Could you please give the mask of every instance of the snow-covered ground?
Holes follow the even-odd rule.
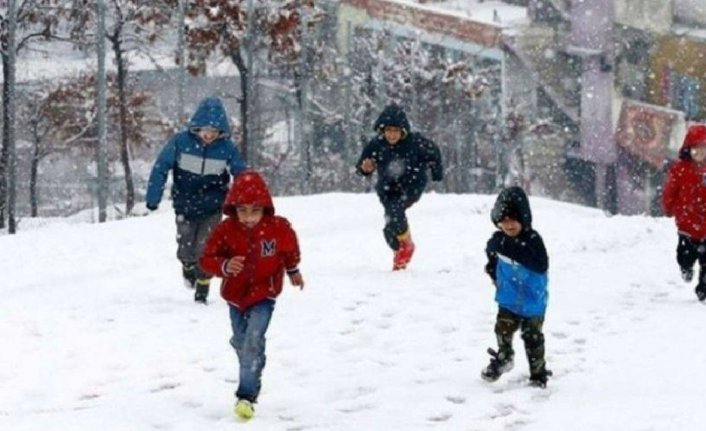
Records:
[[[0,341],[0,429],[5,430],[285,430],[656,430],[701,430],[706,422],[704,396],[706,389],[706,307],[697,302],[692,288],[680,280],[674,259],[676,233],[671,220],[642,217],[608,217],[599,211],[531,197],[536,229],[542,233],[550,255],[550,302],[545,326],[548,364],[555,374],[546,390],[526,387],[527,369],[520,338],[515,338],[518,355],[515,369],[493,385],[480,380],[479,373],[489,360],[484,350],[495,345],[493,288],[483,271],[485,242],[493,230],[488,215],[494,196],[428,194],[409,212],[418,252],[407,272],[391,273],[391,255],[381,239],[382,212],[374,194],[329,194],[275,199],[278,212],[288,217],[298,231],[303,251],[302,270],[308,285],[300,292],[287,284],[278,302],[268,336],[268,362],[255,419],[241,424],[230,415],[237,381],[237,359],[228,344],[229,326],[226,304],[215,294],[209,306],[194,305],[190,292],[182,286],[175,251],[173,215],[167,204],[154,215],[98,225],[57,220],[38,223],[14,236],[0,236]]]

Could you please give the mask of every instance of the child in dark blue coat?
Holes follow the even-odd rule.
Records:
[[[441,181],[443,177],[443,169],[440,150],[432,141],[419,134],[410,130],[410,124],[403,109],[397,105],[391,104],[384,108],[374,125],[374,130],[379,134],[365,146],[356,165],[357,172],[367,177],[377,170],[376,192],[385,210],[385,225],[383,231],[386,242],[394,252],[393,270],[405,269],[412,257],[415,247],[412,239],[406,214],[406,210],[419,200],[426,186],[428,178],[427,170],[431,171],[432,181]]]
[[[213,229],[221,220],[221,211],[229,186],[231,178],[236,176],[246,168],[230,135],[230,128],[227,114],[222,102],[217,97],[210,97],[201,101],[186,130],[177,133],[162,149],[154,164],[149,179],[146,196],[146,207],[151,210],[156,210],[161,200],[168,175],[171,170],[173,178],[172,192],[173,206],[176,215],[177,237],[177,257],[182,264],[182,274],[188,287],[195,289],[194,300],[205,304],[209,293],[210,277],[199,267],[198,262],[206,240]]]
[[[545,364],[545,349],[542,329],[548,298],[547,283],[548,257],[541,235],[531,227],[532,219],[528,198],[521,187],[510,187],[501,191],[491,212],[491,220],[498,229],[487,242],[486,251],[488,262],[485,269],[493,281],[496,288],[495,299],[499,306],[495,327],[495,332],[498,343],[498,350],[488,349],[492,357],[488,366],[482,371],[481,376],[484,380],[492,382],[497,380],[503,373],[509,371],[514,366],[514,354],[512,343],[514,334],[520,327],[530,370],[530,385],[541,387],[546,387],[548,377],[551,373],[547,371]]]

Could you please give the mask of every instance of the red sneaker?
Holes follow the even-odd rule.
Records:
[[[405,269],[411,260],[415,249],[415,246],[410,236],[408,236],[406,240],[400,242],[399,249],[395,253],[393,263],[393,271]]]

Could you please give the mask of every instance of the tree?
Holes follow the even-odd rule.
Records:
[[[30,197],[32,216],[36,216],[38,211],[39,194],[37,188],[39,177],[39,165],[42,159],[55,152],[78,148],[82,154],[92,154],[97,144],[98,134],[96,119],[95,76],[83,75],[77,78],[64,80],[52,86],[46,84],[35,89],[28,101],[22,117],[27,124],[33,148],[31,162]],[[171,126],[154,114],[151,94],[143,91],[139,92],[132,91],[126,101],[126,122],[129,140],[138,146],[151,142],[151,136],[155,135],[161,138]],[[118,120],[121,116],[121,101],[115,89],[118,85],[116,75],[111,73],[108,77],[108,84],[113,90],[107,101],[107,113],[112,124],[118,124]],[[119,126],[107,129],[112,140],[118,138],[121,132]],[[119,159],[119,150],[109,155],[112,160]]]
[[[2,83],[3,107],[2,148],[0,152],[0,228],[5,228],[5,212],[8,201],[8,192],[10,197],[9,202],[13,203],[14,189],[14,177],[8,177],[8,169],[14,146],[14,91],[14,60],[18,54],[36,42],[63,38],[58,34],[59,23],[66,10],[64,6],[72,0],[0,0],[0,57],[2,61],[3,85]],[[14,220],[10,218],[10,230],[14,230]],[[14,17],[9,14],[11,5],[14,10]],[[8,191],[8,182],[11,187]],[[13,213],[15,208],[10,208]]]
[[[126,189],[126,215],[131,212],[135,202],[134,184],[130,159],[130,142],[129,137],[131,133],[128,129],[128,94],[129,52],[141,50],[157,41],[171,21],[175,0],[109,0],[107,4],[109,11],[107,19],[109,24],[106,35],[112,50],[117,70],[116,81],[116,89],[119,105],[118,123],[119,127],[120,160],[123,167]],[[73,14],[73,35],[85,47],[92,46],[91,36],[87,32],[93,27],[92,22],[95,18],[95,7],[84,7]],[[91,6],[93,0],[82,0],[86,6]]]
[[[277,58],[290,60],[299,58],[301,34],[301,9],[307,9],[314,14],[314,0],[194,0],[186,12],[187,18],[187,38],[189,70],[192,74],[201,74],[205,72],[207,59],[214,54],[222,55],[231,60],[238,70],[240,83],[240,105],[241,152],[246,161],[250,150],[251,124],[249,119],[252,88],[252,73],[251,66],[253,57],[263,52],[271,61]]]

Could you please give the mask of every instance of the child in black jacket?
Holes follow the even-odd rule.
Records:
[[[491,214],[491,220],[499,230],[493,234],[486,246],[488,261],[485,269],[493,281],[496,288],[495,299],[499,306],[495,327],[495,332],[498,343],[498,350],[488,349],[492,357],[488,366],[482,371],[481,376],[484,380],[493,382],[514,366],[514,352],[512,346],[512,340],[515,332],[520,328],[530,369],[530,384],[540,387],[546,387],[547,377],[552,374],[545,367],[545,349],[542,329],[548,298],[547,283],[548,257],[542,238],[531,226],[532,218],[528,198],[521,187],[511,187],[504,190],[499,194]]]
[[[385,226],[383,231],[386,242],[394,252],[393,270],[405,269],[412,257],[415,247],[412,240],[405,211],[420,199],[427,182],[427,169],[431,169],[432,181],[441,181],[443,177],[443,169],[440,150],[433,142],[418,133],[410,131],[410,124],[404,111],[398,105],[392,104],[385,108],[375,123],[374,128],[378,135],[365,146],[356,166],[357,172],[367,177],[377,170],[378,174],[376,186],[376,191],[385,211]]]

